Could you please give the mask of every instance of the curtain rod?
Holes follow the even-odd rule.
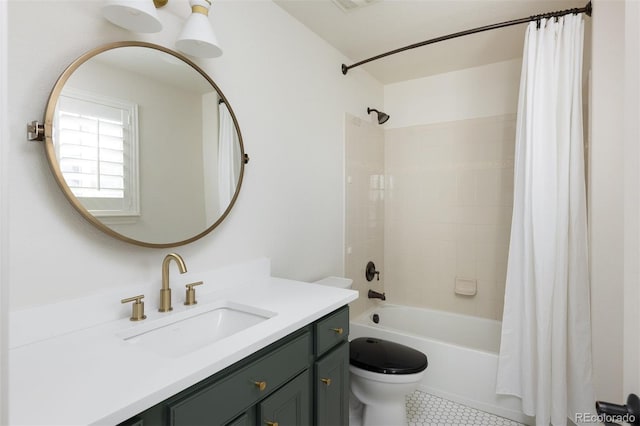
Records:
[[[576,8],[535,15],[529,17],[493,24],[459,32],[435,38],[403,47],[384,53],[372,57],[353,64],[348,66],[343,63],[341,67],[343,75],[346,75],[349,69],[362,65],[375,60],[408,50],[427,45],[459,37],[486,31],[501,28],[544,19],[563,16],[569,14],[585,13],[588,17],[592,15],[592,4],[590,0],[584,8]]]

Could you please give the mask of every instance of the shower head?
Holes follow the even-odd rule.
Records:
[[[376,109],[371,108],[367,108],[368,115],[372,112],[376,112],[377,114],[377,119],[379,124],[383,124],[389,120],[390,116],[387,114]]]

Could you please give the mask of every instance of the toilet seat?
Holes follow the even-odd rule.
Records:
[[[402,385],[415,383],[416,384],[421,381],[424,376],[426,370],[423,370],[423,372],[411,374],[385,374],[373,372],[356,367],[353,365],[349,365],[349,371],[351,374],[352,382],[354,381],[356,376],[370,382],[376,382],[391,385]]]
[[[407,346],[393,342],[375,338],[367,337],[354,339],[350,343],[350,364],[357,368],[375,373],[391,375],[406,375],[419,373],[423,371],[427,368],[428,362],[426,355],[421,352]]]

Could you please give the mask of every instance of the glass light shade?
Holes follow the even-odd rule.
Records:
[[[194,7],[209,9],[209,3],[203,0],[191,0],[190,3],[194,11],[187,20],[183,29],[176,42],[176,48],[182,52],[196,57],[211,58],[217,57],[222,55],[222,50],[219,45],[218,41],[207,15],[197,11]]]
[[[145,33],[150,33],[159,32],[162,28],[162,24],[158,17],[156,9],[152,0],[107,0],[102,9],[103,16],[108,20],[118,26],[134,32]]]

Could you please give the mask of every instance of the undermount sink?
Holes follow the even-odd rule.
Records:
[[[184,312],[172,314],[165,318],[158,319],[147,324],[141,324],[117,335],[128,343],[164,356],[179,357],[209,345],[260,323],[276,315],[276,313],[251,306],[225,301],[211,305],[190,309]]]

